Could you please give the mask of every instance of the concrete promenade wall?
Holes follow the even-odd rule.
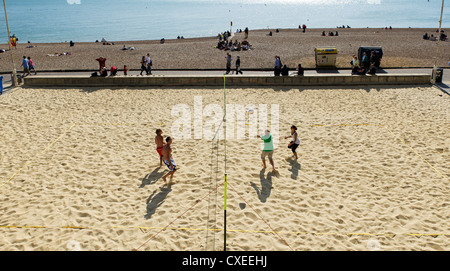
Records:
[[[24,86],[29,87],[131,87],[196,87],[224,87],[224,76],[160,76],[128,77],[122,76],[101,78],[97,77],[92,78],[88,77],[36,76],[24,77]],[[364,76],[350,75],[331,75],[309,76],[287,76],[283,77],[265,76],[227,76],[225,80],[227,87],[249,87],[286,86],[294,87],[299,86],[324,86],[357,85],[393,85],[430,84],[431,75],[403,75],[383,74],[374,76],[368,75]]]

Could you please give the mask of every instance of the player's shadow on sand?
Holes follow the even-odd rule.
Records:
[[[296,180],[298,176],[299,172],[301,169],[301,165],[297,160],[292,158],[287,158],[289,159],[286,159],[289,163],[291,165],[291,169],[288,170],[291,171],[291,178],[294,180]]]
[[[164,201],[167,196],[172,190],[170,184],[168,187],[162,188],[160,192],[156,194],[157,190],[153,191],[153,192],[149,197],[146,202],[147,204],[147,213],[144,217],[149,220],[155,213],[157,208],[161,206],[164,202]]]
[[[158,172],[160,168],[158,167],[159,168],[155,168],[151,173],[146,175],[142,180],[142,182],[139,188],[142,188],[146,186],[146,185],[150,185],[155,183],[164,176],[167,171],[168,170],[164,170],[160,172]]]
[[[261,190],[255,183],[251,182],[250,183],[253,188],[254,188],[256,192],[258,197],[262,203],[265,203],[270,196],[272,188],[272,177],[276,175],[276,173],[270,172],[267,173],[267,178],[265,175],[265,169],[260,170],[260,176]]]

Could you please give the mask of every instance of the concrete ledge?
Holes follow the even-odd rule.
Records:
[[[226,86],[231,87],[245,87],[290,86],[294,87],[299,86],[329,86],[352,85],[393,85],[430,84],[431,79],[431,75],[403,75],[383,74],[374,76],[368,75],[364,76],[350,75],[292,76],[283,76],[279,77],[269,76],[227,76],[225,80]],[[129,77],[121,76],[104,78],[100,77],[93,78],[89,77],[64,77],[56,76],[52,77],[36,76],[32,76],[24,78],[24,86],[27,87],[124,87],[190,87],[194,86],[203,87],[222,87],[224,84],[224,77],[220,76],[159,76],[137,77]]]

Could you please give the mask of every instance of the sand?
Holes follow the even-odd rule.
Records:
[[[360,46],[382,46],[384,53],[381,67],[432,67],[435,63],[436,49],[436,42],[421,39],[424,33],[435,34],[436,29],[397,29],[389,30],[369,28],[352,28],[350,29],[309,29],[304,33],[297,29],[282,29],[277,34],[274,29],[258,30],[250,30],[248,40],[255,50],[240,52],[230,52],[234,60],[238,54],[241,58],[241,68],[249,69],[273,68],[275,55],[279,55],[283,63],[295,69],[299,63],[306,68],[315,68],[314,48],[324,46],[333,46],[338,49],[337,68],[350,68],[349,62]],[[225,69],[225,60],[226,52],[214,48],[217,44],[217,37],[206,37],[180,40],[166,40],[165,45],[157,41],[115,41],[113,45],[105,45],[101,43],[89,42],[84,43],[75,41],[75,47],[69,47],[69,43],[53,43],[29,44],[21,40],[16,50],[13,50],[15,64],[18,71],[23,56],[32,56],[37,71],[56,70],[93,70],[98,69],[97,57],[107,57],[107,67],[115,66],[121,69],[125,64],[130,69],[139,69],[142,56],[150,52],[153,62],[153,69]],[[450,48],[447,42],[440,42],[437,66],[447,67],[450,60]],[[1,53],[0,72],[11,72],[11,52]],[[339,36],[321,37],[321,32],[339,31]],[[71,52],[71,55],[61,56],[47,56],[57,53]],[[243,41],[244,33],[234,35],[235,40]],[[122,51],[123,45],[136,48],[136,50]],[[0,48],[7,49],[8,45],[1,45]],[[273,36],[268,36],[269,31],[273,31]],[[25,48],[30,45],[38,47]]]
[[[227,141],[228,202],[227,210],[228,249],[234,251],[247,250],[410,250],[450,250],[449,180],[450,176],[449,97],[434,87],[401,87],[299,88],[229,89],[226,103],[247,105],[253,103],[279,106],[280,143],[273,156],[278,173],[274,175],[270,169],[263,170],[260,158],[260,140],[246,135],[244,139]],[[203,106],[223,103],[223,89],[35,89],[19,88],[0,97],[0,194],[0,250],[184,250],[223,250],[223,205],[224,143],[202,139],[174,139],[173,154],[178,169],[171,185],[165,187],[160,177],[168,171],[165,167],[159,168],[159,161],[154,144],[154,130],[161,127],[164,135],[172,135],[171,128],[178,117],[170,115],[172,108],[179,104],[186,104],[193,114],[194,96],[202,96]],[[292,124],[297,125],[301,142],[298,161],[293,160],[285,138]]]

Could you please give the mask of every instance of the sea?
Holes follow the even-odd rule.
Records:
[[[21,42],[39,43],[44,42],[54,43],[71,41],[78,42],[93,42],[97,40],[118,41],[173,39],[180,37],[189,38],[214,36],[225,31],[249,28],[249,30],[255,29],[296,28],[304,24],[309,28],[334,28],[340,26],[349,26],[353,28],[382,28],[386,27],[401,28],[438,28],[442,4],[442,0],[237,0],[5,0],[7,16],[11,35],[15,34]],[[0,43],[6,44],[8,38],[4,8],[1,3],[0,22]],[[450,1],[445,2],[443,15],[442,28],[450,27]]]

